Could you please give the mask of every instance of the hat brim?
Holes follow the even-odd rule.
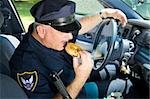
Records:
[[[75,20],[75,21],[67,25],[61,26],[52,26],[53,28],[59,31],[64,32],[72,32],[70,31],[80,30],[81,28],[81,23],[80,25],[79,21]]]

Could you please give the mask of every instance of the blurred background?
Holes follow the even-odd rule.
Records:
[[[19,14],[24,26],[26,31],[27,31],[28,27],[34,20],[31,15],[30,12],[31,7],[36,3],[42,0],[13,0],[14,3]],[[104,7],[99,4],[101,3],[98,3],[98,0],[70,0],[76,2],[76,15],[83,17],[83,16],[90,15],[94,14],[100,11],[100,10]]]

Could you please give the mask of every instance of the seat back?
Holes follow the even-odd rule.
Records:
[[[9,35],[0,34],[0,73],[8,75],[10,75],[9,61],[11,57],[14,52],[16,47],[17,47],[20,42],[16,37]]]
[[[10,77],[6,75],[2,74],[0,74],[0,99],[28,99],[27,96],[21,87],[19,86],[17,82]]]

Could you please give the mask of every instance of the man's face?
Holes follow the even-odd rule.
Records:
[[[43,42],[46,47],[54,49],[60,51],[64,49],[66,44],[69,40],[73,39],[73,36],[71,32],[69,33],[59,31],[51,27],[52,26],[45,25],[46,27],[45,26],[46,30],[45,37],[44,36]]]

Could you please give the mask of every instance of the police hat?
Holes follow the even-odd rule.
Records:
[[[45,0],[41,1],[36,4],[32,7],[30,11],[32,15],[35,19],[35,21],[43,24],[49,25],[58,30],[64,32],[68,32],[76,30],[80,30],[81,26],[79,22],[75,19],[75,14],[74,16],[75,10],[75,3],[71,1],[65,0]]]

